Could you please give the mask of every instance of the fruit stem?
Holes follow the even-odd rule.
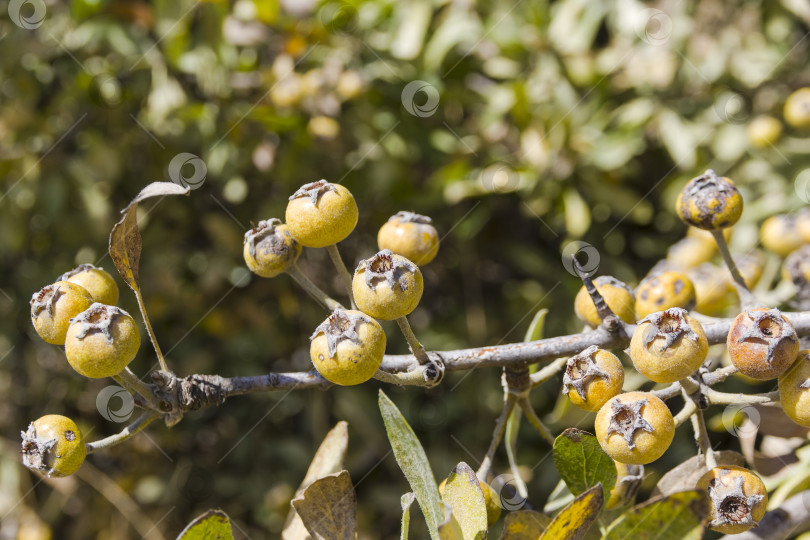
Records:
[[[554,437],[548,428],[542,422],[535,412],[527,396],[519,397],[519,403],[529,421],[532,425],[549,444],[553,446],[554,442]]]
[[[775,391],[768,393],[758,394],[727,393],[714,390],[709,388],[707,394],[710,403],[720,405],[745,404],[756,404],[765,405],[774,404],[779,401],[779,391]]]
[[[138,303],[139,309],[142,315],[147,332],[157,355],[161,370],[167,372],[169,371],[166,361],[160,348],[155,335],[148,316],[141,292],[139,288],[133,288]]]
[[[594,304],[603,326],[607,329],[610,334],[621,334],[624,329],[624,323],[612,310],[597,289],[588,273],[581,266],[575,255],[572,255],[572,260],[573,266],[586,289]]]
[[[95,441],[86,444],[87,454],[91,454],[99,450],[105,449],[119,444],[127,440],[145,428],[153,421],[161,416],[159,412],[147,411],[142,414],[132,423],[125,428],[120,432],[114,435]]]
[[[725,238],[721,229],[711,231],[722,257],[732,276],[743,310],[749,309],[758,305],[757,300],[751,292],[747,285],[731,255]]]
[[[419,386],[428,387],[433,386],[433,381],[424,373],[430,364],[425,364],[417,367],[409,371],[393,373],[379,369],[373,376],[373,378],[382,382],[402,386]]]
[[[534,388],[540,385],[556,375],[567,363],[568,357],[560,357],[538,371],[530,375],[531,388]]]
[[[152,409],[159,411],[158,401],[154,394],[151,386],[144,382],[127,367],[112,378],[117,382],[131,394],[138,394],[144,398]]]
[[[479,480],[486,481],[486,478],[490,471],[495,453],[505,433],[507,421],[512,411],[515,407],[517,403],[517,399],[511,394],[506,394],[501,413],[496,422],[489,447],[476,474]]]
[[[679,413],[674,417],[674,423],[676,428],[683,424],[686,420],[690,418],[697,410],[697,406],[694,401],[687,399],[683,407]]]
[[[419,342],[412,329],[406,316],[395,319],[407,342],[408,342],[409,348],[420,364],[424,365],[430,363],[430,360],[423,345]]]
[[[716,460],[714,454],[708,434],[703,413],[695,397],[699,393],[691,393],[684,387],[682,394],[685,400],[686,404],[693,403],[695,410],[690,416],[693,428],[695,440],[699,448],[699,452],[703,454],[706,467],[711,469],[717,466]],[[681,381],[682,386],[686,387],[687,378]]]
[[[339,252],[336,244],[331,245],[326,247],[328,253],[339,275],[341,281],[343,282],[348,294],[352,308],[356,310],[357,308],[353,295],[352,282],[352,275],[348,270]]]
[[[295,263],[286,270],[286,272],[312,297],[330,311],[340,308],[344,309],[342,304],[330,297],[307,277],[296,263]]]

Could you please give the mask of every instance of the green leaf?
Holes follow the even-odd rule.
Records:
[[[327,434],[317,450],[310,464],[304,479],[296,491],[294,498],[300,495],[315,481],[328,475],[339,472],[344,468],[343,463],[348,443],[347,423],[341,420]],[[307,536],[306,528],[295,510],[291,505],[282,534],[282,540],[293,540]]]
[[[604,498],[602,486],[597,485],[577,497],[556,516],[547,527],[543,535],[539,539],[544,540],[580,540],[585,537],[589,529],[596,519],[602,507]]]
[[[462,535],[465,540],[475,540],[485,538],[487,530],[487,514],[484,496],[480,483],[474,471],[466,463],[462,462],[455,467],[447,478],[443,493],[443,502],[451,508],[461,527]]]
[[[595,436],[587,432],[574,428],[569,428],[556,438],[553,447],[553,457],[556,467],[565,483],[574,495],[578,495],[600,483],[608,494],[614,487],[617,477],[616,467],[612,459],[604,452]]]
[[[544,330],[544,325],[548,310],[546,307],[537,311],[528,328],[524,337],[525,342],[535,341],[543,338]]]
[[[233,540],[233,536],[229,518],[223,511],[218,509],[214,510],[212,509],[199,516],[190,523],[180,534],[176,540]]]
[[[292,504],[313,539],[344,540],[354,540],[357,534],[356,511],[356,495],[348,471],[344,470],[336,474],[326,476],[314,482],[300,495],[293,500]]]
[[[379,396],[379,406],[396,461],[405,475],[412,489],[425,517],[431,537],[435,540],[439,538],[438,527],[444,520],[444,515],[442,511],[440,497],[433,473],[424,450],[415,434],[410,426],[394,403],[380,389]]]
[[[658,497],[629,509],[613,522],[603,536],[603,540],[623,540],[630,538],[637,540],[699,540],[703,533],[703,522],[707,515],[709,505],[706,494],[699,490],[690,490],[663,497]]]
[[[519,510],[521,511],[511,512],[506,516],[500,540],[535,540],[543,534],[547,526],[551,523],[552,519],[548,516],[539,512],[528,510]]]
[[[401,496],[402,519],[401,524],[401,540],[408,540],[410,520],[410,507],[415,500],[415,496],[413,492],[409,492]]]

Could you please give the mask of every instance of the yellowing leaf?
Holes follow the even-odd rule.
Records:
[[[709,504],[706,494],[698,489],[673,494],[668,496],[655,498],[636,506],[625,512],[611,524],[603,537],[603,540],[623,540],[630,538],[637,540],[699,540],[703,533],[703,522],[707,516]]]
[[[551,523],[552,519],[548,516],[539,512],[528,510],[519,510],[521,511],[512,512],[507,515],[504,521],[504,525],[500,540],[537,540],[544,532],[547,526]]]
[[[354,540],[356,536],[356,498],[353,486],[348,471],[344,470],[339,473],[323,477],[312,483],[303,493],[292,501],[293,506],[313,539],[318,540]]]
[[[138,204],[148,198],[169,195],[185,195],[189,194],[189,188],[169,182],[153,182],[145,187],[130,203],[122,212],[124,216],[112,229],[109,241],[109,253],[116,268],[125,282],[135,291],[139,291],[139,265],[142,243],[140,232],[137,224],[136,213]]]
[[[475,473],[466,463],[461,462],[453,469],[446,482],[443,494],[443,502],[450,507],[461,528],[462,535],[465,540],[474,540],[486,537],[487,525],[487,515],[483,491]]]
[[[438,525],[438,538],[441,540],[464,540],[463,532],[459,523],[449,506],[441,502],[441,504],[444,514],[444,520]]]
[[[613,460],[604,452],[595,436],[587,432],[574,428],[569,428],[556,438],[553,447],[553,457],[555,465],[565,483],[573,494],[577,495],[600,483],[605,491],[610,492],[616,482],[617,470]]]
[[[193,520],[180,534],[176,540],[233,540],[233,536],[229,518],[222,510],[209,510]]]
[[[580,540],[585,537],[590,527],[596,519],[603,504],[603,491],[600,483],[576,498],[557,515],[550,523],[541,537],[542,540]]]
[[[347,423],[341,420],[328,433],[317,450],[311,462],[304,479],[296,492],[295,497],[299,496],[304,490],[316,480],[325,476],[336,473],[343,469],[343,463],[348,443]],[[308,537],[308,533],[296,511],[291,507],[287,517],[281,539],[288,540],[297,540]]]

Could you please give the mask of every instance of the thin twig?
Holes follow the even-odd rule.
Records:
[[[147,332],[157,355],[161,370],[168,372],[169,370],[165,359],[159,345],[148,316],[140,289],[138,288],[133,289],[140,309]]]
[[[584,285],[595,306],[597,313],[602,321],[602,325],[610,334],[624,334],[625,327],[623,322],[612,310],[594,284],[589,274],[581,266],[575,255],[572,255],[572,263],[577,273]]]
[[[714,390],[709,387],[707,395],[711,404],[718,405],[745,404],[770,404],[775,402],[779,402],[779,392],[776,391],[764,394],[755,394],[727,393]]]
[[[749,309],[758,305],[758,301],[751,292],[747,285],[730,253],[725,237],[721,229],[711,231],[722,257],[732,276],[743,310]]]
[[[536,414],[532,405],[528,398],[526,396],[519,398],[518,402],[530,423],[550,445],[554,445],[554,437],[548,428],[547,428]]]
[[[490,471],[495,453],[503,437],[506,427],[506,423],[517,402],[514,396],[510,394],[506,394],[503,407],[500,415],[497,420],[487,452],[477,472],[477,477],[481,480],[485,481]]]
[[[344,309],[342,304],[330,297],[307,277],[296,263],[287,269],[287,273],[314,299],[323,305],[328,310],[333,311],[339,308]]]
[[[159,402],[155,396],[152,387],[138,378],[127,366],[120,373],[112,378],[132,394],[136,394],[142,396],[149,407],[154,410],[160,410]]]
[[[86,444],[87,454],[91,454],[99,450],[111,447],[121,443],[127,440],[139,432],[147,426],[153,421],[162,415],[154,411],[147,411],[142,414],[132,423],[125,428],[120,432],[114,435],[95,441]]]
[[[402,386],[418,386],[429,387],[435,384],[426,372],[430,366],[428,363],[420,366],[412,371],[396,373],[390,373],[379,369],[373,376],[373,378],[382,382]]]
[[[353,295],[352,280],[352,275],[348,270],[340,254],[336,244],[334,244],[326,247],[329,256],[339,275],[339,277],[345,288],[349,297],[352,308],[357,309]]]
[[[551,363],[538,371],[530,375],[531,388],[537,387],[556,375],[566,366],[567,358],[562,357],[555,360]]]
[[[683,424],[686,420],[690,418],[698,409],[696,404],[691,400],[687,400],[684,405],[680,412],[674,417],[674,423],[676,428]]]
[[[406,316],[395,319],[408,344],[411,351],[421,365],[424,365],[430,362],[430,360],[424,347],[418,340],[413,331]]]

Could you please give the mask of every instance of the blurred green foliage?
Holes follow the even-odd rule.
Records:
[[[427,295],[411,322],[428,348],[445,349],[519,340],[537,308],[550,307],[547,336],[580,330],[571,306],[580,282],[561,265],[560,253],[571,240],[587,241],[600,251],[600,271],[635,284],[686,230],[671,210],[684,181],[710,167],[734,179],[744,193],[747,209],[732,246],[745,251],[757,243],[757,224],[764,216],[800,207],[793,180],[808,163],[806,134],[786,128],[780,142],[760,148],[750,145],[746,126],[758,114],[781,118],[781,107],[790,92],[810,82],[807,39],[810,9],[800,1],[592,2],[577,0],[476,3],[468,1],[225,1],[49,0],[43,21],[28,30],[15,23],[9,2],[0,2],[0,344],[0,429],[4,451],[0,465],[0,537],[14,537],[18,525],[51,527],[54,538],[123,538],[138,535],[122,515],[153,527],[146,538],[173,538],[190,518],[219,505],[234,518],[236,532],[256,539],[279,534],[293,494],[320,439],[339,418],[350,422],[349,469],[358,486],[360,528],[369,539],[398,537],[399,499],[407,485],[395,465],[375,404],[376,382],[357,388],[255,395],[190,415],[171,431],[159,425],[126,445],[95,455],[81,478],[41,482],[17,463],[18,431],[43,413],[62,413],[74,417],[92,439],[116,432],[122,425],[104,420],[96,410],[95,396],[109,381],[84,381],[69,368],[60,349],[41,343],[30,326],[27,301],[32,293],[78,263],[93,262],[112,270],[106,239],[119,211],[148,181],[167,180],[170,160],[186,151],[206,162],[207,180],[189,197],[146,204],[140,214],[145,242],[140,274],[146,302],[164,352],[177,373],[247,374],[309,369],[307,336],[324,315],[286,276],[264,281],[248,274],[241,259],[241,237],[251,221],[282,216],[288,195],[303,183],[322,178],[343,183],[354,193],[361,210],[360,224],[341,249],[350,266],[375,251],[376,230],[388,217],[403,208],[432,216],[443,238],[438,259],[424,269]],[[485,369],[450,376],[434,391],[387,389],[418,433],[439,476],[463,459],[474,465],[483,456],[502,397],[497,371]],[[532,503],[541,506],[558,480],[547,447],[527,428],[521,433],[518,460],[526,464]],[[339,295],[337,278],[322,250],[307,250],[301,263],[312,279]],[[680,431],[668,456],[652,468],[655,477],[694,453],[689,434]],[[537,409],[550,413],[559,394],[557,380],[532,396]],[[589,420],[559,406],[548,418],[555,430]],[[141,375],[151,368],[155,359],[146,345],[131,367]],[[405,352],[406,345],[389,324],[389,352]],[[117,497],[98,486],[105,476],[124,489]],[[134,297],[123,289],[121,307],[136,313]],[[138,516],[126,510],[132,502],[143,510]]]

